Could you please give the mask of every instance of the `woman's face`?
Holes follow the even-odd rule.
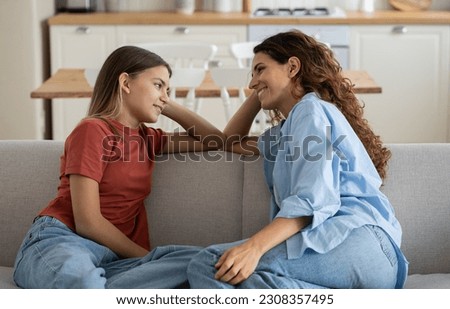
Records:
[[[126,80],[122,83],[123,103],[123,107],[121,115],[118,120],[131,127],[138,127],[140,123],[144,122],[151,123],[155,123],[165,106],[169,101],[168,93],[169,89],[169,70],[164,66],[160,66],[148,69],[132,78],[124,72]]]
[[[261,103],[261,107],[266,110],[272,110],[277,109],[286,117],[297,101],[292,95],[292,77],[299,71],[299,63],[293,67],[291,61],[285,64],[280,64],[264,53],[260,52],[255,54],[252,64],[252,78],[249,87],[255,90]]]

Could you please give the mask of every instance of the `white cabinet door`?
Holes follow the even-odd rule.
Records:
[[[390,26],[351,26],[351,55],[350,68],[367,71],[382,88],[382,94],[370,94],[359,96],[365,103],[366,116],[377,134],[381,136],[384,142],[447,142],[448,138],[449,78],[449,26]]]
[[[116,47],[116,40],[115,27],[111,26],[61,26],[59,25],[50,27],[50,37],[51,63],[52,73],[54,73],[60,68],[100,68],[107,57]],[[57,99],[52,101],[52,123],[53,139],[58,140],[64,140],[82,118],[86,116],[89,103],[89,99]]]
[[[183,26],[179,25],[159,25],[129,26],[117,26],[117,36],[119,45],[131,44],[149,42],[162,42],[175,41],[180,42],[184,41],[210,43],[217,45],[218,49],[215,60],[220,61],[223,66],[236,66],[236,61],[230,53],[230,44],[236,42],[245,42],[247,39],[247,27],[244,25],[229,25],[231,26],[210,25],[206,26],[192,25]]]

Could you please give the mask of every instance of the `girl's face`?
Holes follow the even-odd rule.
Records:
[[[278,109],[286,118],[293,106],[297,103],[297,99],[292,96],[292,78],[297,74],[300,67],[300,63],[297,58],[293,57],[285,64],[280,64],[264,53],[260,52],[255,54],[252,63],[252,78],[249,87],[255,90],[261,103],[261,107],[266,110],[271,110]]]
[[[137,128],[141,122],[155,123],[165,106],[169,101],[169,70],[164,66],[159,66],[148,69],[137,75],[132,77],[125,73],[120,76],[120,83],[122,88],[123,98],[123,108],[120,116],[118,120],[129,127]]]

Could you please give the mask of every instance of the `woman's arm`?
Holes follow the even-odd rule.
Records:
[[[168,141],[163,152],[168,153],[179,152],[198,151],[222,149],[224,142],[224,134],[207,120],[185,107],[175,102],[169,102],[163,110],[163,114],[181,125],[187,132],[173,132],[168,133]]]
[[[257,136],[248,136],[253,122],[261,107],[259,100],[255,91],[254,90],[242,104],[227,124],[223,131],[226,141],[224,146],[226,150],[246,155],[260,154],[257,147]]]
[[[253,121],[261,108],[261,104],[259,100],[255,91],[252,92],[247,98],[241,105],[236,112],[229,121],[224,129],[224,133],[228,138],[235,136],[241,138],[248,135],[250,131]]]
[[[98,183],[93,179],[72,173],[70,176],[70,185],[72,204],[76,229],[77,234],[92,240],[109,248],[121,257],[140,257],[145,256],[148,252],[146,249],[138,245],[131,240],[109,221],[104,218],[100,211],[99,188]]]
[[[275,218],[273,221],[242,244],[227,250],[220,258],[216,265],[217,270],[215,278],[222,281],[227,282],[233,285],[237,284],[248,278],[254,271],[262,255],[269,250],[287,239],[311,223],[311,217],[300,217],[298,218]]]

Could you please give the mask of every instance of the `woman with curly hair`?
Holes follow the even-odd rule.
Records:
[[[294,30],[269,37],[253,49],[255,54],[252,64],[252,77],[249,87],[254,90],[226,126],[223,133],[228,137],[227,149],[242,154],[261,154],[264,159],[264,173],[271,196],[271,222],[248,239],[228,244],[213,245],[203,250],[192,259],[188,267],[188,278],[192,288],[403,288],[409,265],[400,248],[402,231],[391,204],[380,190],[391,152],[383,146],[380,137],[375,135],[363,117],[363,109],[354,93],[352,83],[341,75],[342,69],[327,46],[298,31]],[[253,120],[261,108],[270,111],[275,125],[258,138],[248,135]]]

